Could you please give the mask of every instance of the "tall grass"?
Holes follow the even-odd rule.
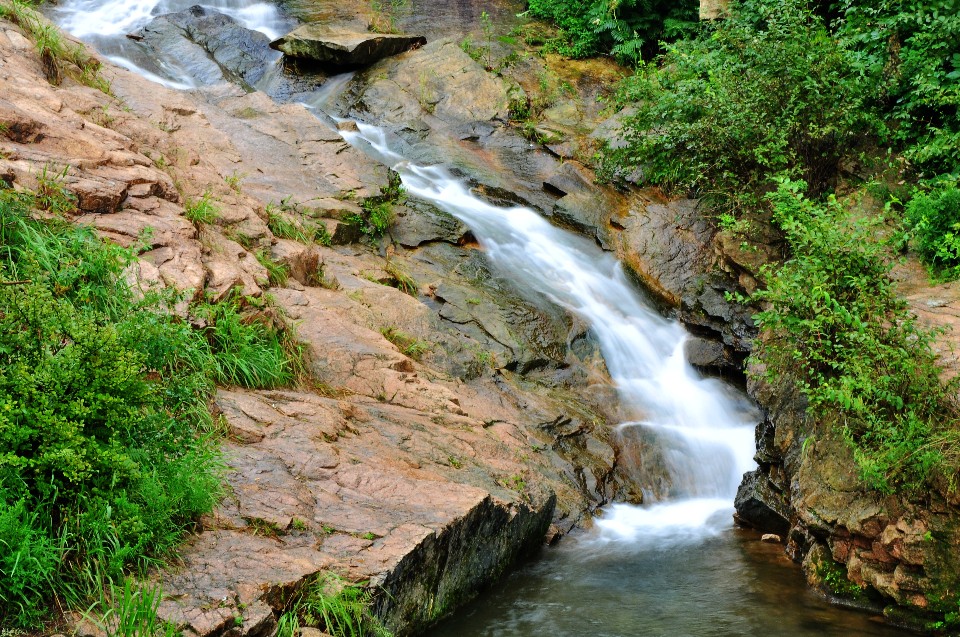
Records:
[[[277,325],[278,321],[266,313],[256,314],[244,313],[246,300],[241,297],[235,297],[223,303],[201,305],[194,308],[195,314],[208,322],[206,334],[213,356],[212,366],[214,378],[218,383],[253,388],[273,388],[292,384],[304,373],[305,365],[301,348],[286,328]]]
[[[276,387],[294,382],[304,370],[303,353],[280,317],[238,299],[192,308],[208,325],[198,331],[171,310],[181,300],[175,292],[134,295],[122,275],[136,257],[135,251],[101,241],[89,228],[72,225],[62,215],[76,205],[55,175],[43,177],[37,192],[20,192],[0,187],[0,629],[35,629],[51,617],[52,608],[87,608],[92,600],[108,611],[107,634],[159,634],[167,629],[154,623],[159,591],[135,588],[127,578],[159,564],[175,549],[198,515],[211,510],[221,496],[222,465],[207,403],[216,382],[247,387]]]
[[[390,637],[390,633],[368,610],[373,597],[361,584],[351,584],[332,573],[322,573],[306,585],[287,605],[287,610],[282,614],[278,623],[277,637],[297,637],[302,626],[319,627],[334,637]]]
[[[27,37],[33,41],[43,64],[45,73],[49,82],[56,85],[60,84],[65,74],[79,82],[112,96],[110,83],[100,74],[100,62],[88,55],[82,45],[68,43],[58,28],[49,23],[33,9],[34,2],[19,0],[1,0],[0,5],[0,18],[8,20],[20,26]]]

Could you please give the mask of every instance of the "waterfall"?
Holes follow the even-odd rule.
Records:
[[[753,468],[755,409],[746,397],[717,380],[703,377],[687,363],[684,355],[685,331],[677,322],[666,319],[632,286],[618,261],[589,240],[554,226],[528,207],[497,207],[472,194],[465,183],[440,166],[416,166],[394,151],[385,130],[359,122],[356,129],[340,132],[349,143],[364,147],[397,171],[409,195],[426,201],[463,221],[474,233],[494,267],[521,289],[538,292],[585,321],[598,341],[628,420],[618,428],[644,428],[658,443],[671,479],[670,498],[644,507],[613,505],[598,523],[601,540],[632,539],[640,536],[678,539],[712,535],[731,524],[732,502],[743,473]]]
[[[597,338],[628,418],[617,426],[625,443],[638,434],[656,443],[658,460],[669,472],[668,498],[642,506],[612,505],[598,523],[600,540],[632,540],[640,536],[676,539],[701,537],[730,526],[733,499],[742,474],[753,467],[753,429],[757,416],[749,400],[718,380],[701,377],[684,358],[685,330],[676,322],[663,318],[629,282],[615,258],[584,238],[555,227],[527,207],[497,207],[472,194],[465,183],[440,166],[417,166],[394,151],[387,132],[360,122],[355,131],[340,132],[347,142],[366,148],[399,172],[407,192],[462,220],[474,232],[494,267],[523,290],[535,291],[584,320]],[[136,45],[123,37],[164,13],[183,10],[194,4],[191,0],[66,0],[49,10],[56,20],[75,36],[90,40],[111,60],[176,89],[196,86],[184,69],[159,68],[149,72],[130,49]],[[248,28],[276,37],[289,25],[273,4],[251,0],[208,0],[203,6],[225,13]],[[306,105],[320,116],[329,87],[341,86],[350,76],[331,79]]]

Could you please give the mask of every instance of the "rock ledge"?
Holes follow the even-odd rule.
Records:
[[[310,60],[335,67],[355,67],[369,65],[380,60],[426,44],[424,36],[365,33],[333,30],[329,26],[317,23],[310,23],[300,27],[270,44],[271,48],[278,50],[291,57]]]

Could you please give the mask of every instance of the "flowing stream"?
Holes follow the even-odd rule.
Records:
[[[359,122],[357,131],[341,133],[347,141],[364,148],[398,171],[409,194],[429,202],[466,223],[481,243],[491,263],[522,290],[542,295],[587,322],[599,343],[627,418],[618,427],[626,434],[633,430],[657,441],[659,458],[668,473],[666,487],[650,489],[646,506],[610,505],[593,528],[551,550],[434,632],[438,636],[497,635],[892,635],[898,632],[868,622],[865,616],[837,611],[805,589],[798,571],[786,561],[779,546],[761,545],[754,535],[733,530],[732,503],[741,475],[753,467],[755,410],[745,395],[719,381],[703,377],[688,365],[683,354],[686,333],[680,325],[659,315],[628,280],[617,261],[588,240],[555,227],[527,207],[496,207],[473,195],[465,183],[440,166],[417,166],[395,152],[385,131]],[[65,0],[48,11],[69,32],[94,44],[109,59],[170,87],[196,87],[187,69],[160,65],[149,70],[126,35],[163,13],[182,10],[194,4],[192,0]],[[277,37],[290,24],[273,4],[243,0],[211,0],[202,5],[226,13],[251,29]],[[315,110],[323,102],[322,92],[310,103]],[[328,82],[328,88],[346,80],[341,78]]]

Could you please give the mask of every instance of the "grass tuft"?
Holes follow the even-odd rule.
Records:
[[[214,223],[220,217],[220,212],[217,206],[213,203],[211,194],[206,192],[198,199],[192,199],[187,201],[184,210],[184,216],[190,221],[196,225],[201,225]]]
[[[415,360],[420,360],[430,349],[430,345],[424,341],[419,340],[414,337],[391,326],[380,329],[382,335],[399,349],[407,356]]]
[[[288,602],[287,608],[278,621],[277,637],[296,637],[304,626],[320,628],[334,637],[391,637],[389,633],[377,619],[370,614],[371,593],[363,588],[363,583],[352,585],[333,573],[323,573],[307,584],[302,591]]]
[[[21,0],[4,0],[0,5],[0,17],[8,20],[21,27],[27,37],[33,41],[44,68],[47,79],[52,85],[60,85],[65,74],[79,82],[112,96],[110,84],[100,73],[100,62],[88,54],[82,45],[68,43],[59,29],[45,20],[40,14],[33,9],[32,3]]]

